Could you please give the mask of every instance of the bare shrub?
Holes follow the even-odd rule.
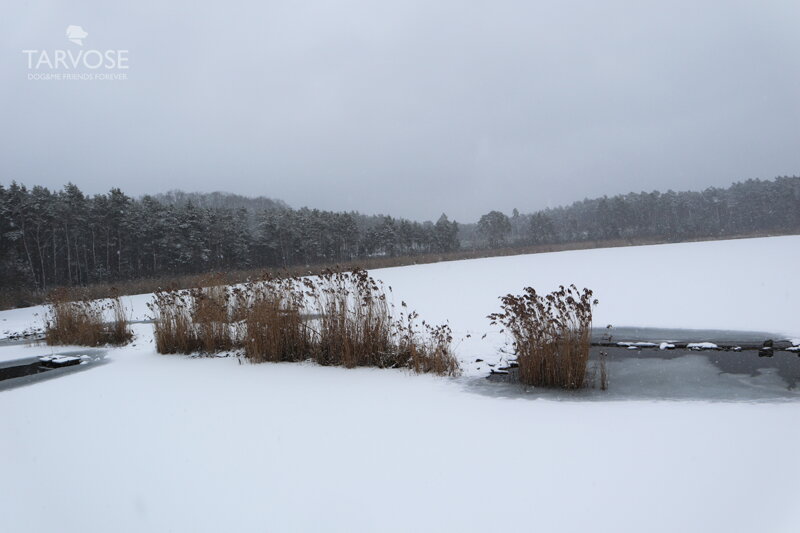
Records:
[[[592,306],[599,302],[592,299],[592,291],[588,289],[578,290],[573,284],[566,288],[562,286],[557,290],[545,296],[539,296],[533,288],[527,287],[520,296],[510,294],[502,297],[502,312],[488,315],[493,324],[500,323],[510,332],[517,355],[520,381],[526,385],[575,389],[585,387],[589,357],[592,316]],[[601,379],[605,384],[606,378],[605,365],[601,362]]]
[[[119,297],[115,296],[106,302],[89,299],[82,290],[61,288],[51,292],[48,299],[49,309],[45,327],[45,337],[48,345],[71,345],[98,346],[106,344],[122,345],[130,341],[132,336],[127,317]],[[108,323],[104,322],[105,311],[109,311],[114,318]]]

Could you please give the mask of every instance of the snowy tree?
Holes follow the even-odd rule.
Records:
[[[481,217],[477,225],[477,231],[486,241],[489,247],[497,247],[505,244],[511,233],[511,224],[508,217],[504,214],[498,211],[491,211]]]

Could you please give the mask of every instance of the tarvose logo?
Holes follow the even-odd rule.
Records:
[[[128,60],[128,50],[114,49],[99,50],[95,49],[71,49],[42,50],[32,49],[21,50],[27,59],[28,80],[54,80],[58,81],[79,80],[127,80]],[[66,37],[70,42],[82,47],[89,34],[81,25],[68,25],[65,32]]]

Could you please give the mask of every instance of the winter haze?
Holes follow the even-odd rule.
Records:
[[[187,2],[31,2],[6,3],[0,23],[0,181],[59,187],[70,180],[90,194],[121,185],[128,194],[157,193],[173,188],[271,196],[297,206],[368,212],[435,220],[442,211],[460,221],[471,222],[490,209],[531,211],[588,197],[652,189],[701,189],[742,179],[793,174],[800,168],[800,31],[800,4],[795,1],[718,2],[461,2],[449,1],[227,2],[210,6]],[[63,36],[67,25],[79,25],[89,33],[84,47],[129,49],[129,80],[99,82],[28,80],[24,49],[77,48]]]

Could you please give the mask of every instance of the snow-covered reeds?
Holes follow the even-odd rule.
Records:
[[[452,348],[452,332],[449,326],[445,324],[434,326],[424,323],[427,330],[427,335],[420,348],[415,350],[414,356],[411,360],[411,369],[418,373],[430,373],[441,375],[456,376],[460,374],[460,366],[457,358]]]
[[[407,358],[407,366],[417,373],[433,373],[439,375],[455,376],[460,374],[460,366],[452,348],[452,331],[447,324],[433,326],[424,321],[422,323],[424,334],[419,334],[415,325],[417,313],[412,311],[407,316],[406,321],[399,324],[398,328],[401,335],[400,350]]]
[[[543,296],[530,287],[525,288],[522,295],[508,295],[501,297],[503,311],[489,315],[493,324],[501,323],[512,337],[519,367],[519,379],[524,385],[577,389],[587,385],[587,375],[592,317],[592,306],[598,302],[592,299],[592,291],[588,289],[578,290],[573,284]],[[601,388],[606,389],[607,372],[601,360]]]
[[[157,352],[164,354],[192,353],[201,349],[202,345],[193,320],[193,313],[194,301],[191,291],[183,290],[168,289],[157,291],[154,295],[153,302],[148,304],[153,314],[154,334]]]
[[[237,347],[237,341],[232,323],[231,295],[230,290],[219,276],[213,276],[201,286],[190,291],[190,297],[192,302],[191,311],[192,321],[196,329],[196,334],[204,352],[211,353],[231,350]]]
[[[259,282],[250,282],[243,287],[234,289],[237,315],[242,318],[242,334],[244,354],[251,362],[282,362],[301,361],[307,359],[312,352],[310,334],[307,322],[303,316],[303,292],[302,287],[295,278],[276,278],[269,277]]]
[[[69,345],[98,346],[106,344],[121,345],[129,342],[132,337],[126,314],[120,300],[116,295],[108,300],[92,300],[80,289],[59,288],[51,292],[48,299],[49,308],[45,326],[45,337],[48,345]],[[104,322],[105,311],[110,311],[113,318],[109,323]]]
[[[456,376],[460,368],[451,348],[452,337],[448,326],[434,327],[423,322],[424,333],[418,332],[413,322],[414,314],[395,316],[395,309],[382,285],[361,268],[346,272],[329,270],[315,277],[275,277],[270,275],[235,287],[216,286],[179,291],[159,291],[152,305],[157,350],[161,353],[219,352],[239,348],[252,363],[312,360],[323,366],[409,368],[416,372]]]
[[[123,345],[130,341],[133,337],[133,335],[128,318],[128,315],[117,293],[112,293],[112,297],[106,304],[107,308],[111,311],[112,320],[106,325],[107,337],[106,342],[115,345]]]
[[[154,334],[158,353],[182,353],[187,354],[197,352],[214,353],[233,349],[238,346],[234,329],[231,324],[230,296],[228,287],[219,284],[185,290],[168,289],[155,292],[152,303],[148,304],[153,314]]]
[[[371,278],[365,270],[343,272],[329,270],[314,278],[305,278],[303,282],[309,298],[310,309],[318,316],[311,330],[314,350],[313,357],[321,365],[339,365],[351,368],[358,366],[371,366],[383,368],[405,366],[395,338],[391,305],[381,283]]]

